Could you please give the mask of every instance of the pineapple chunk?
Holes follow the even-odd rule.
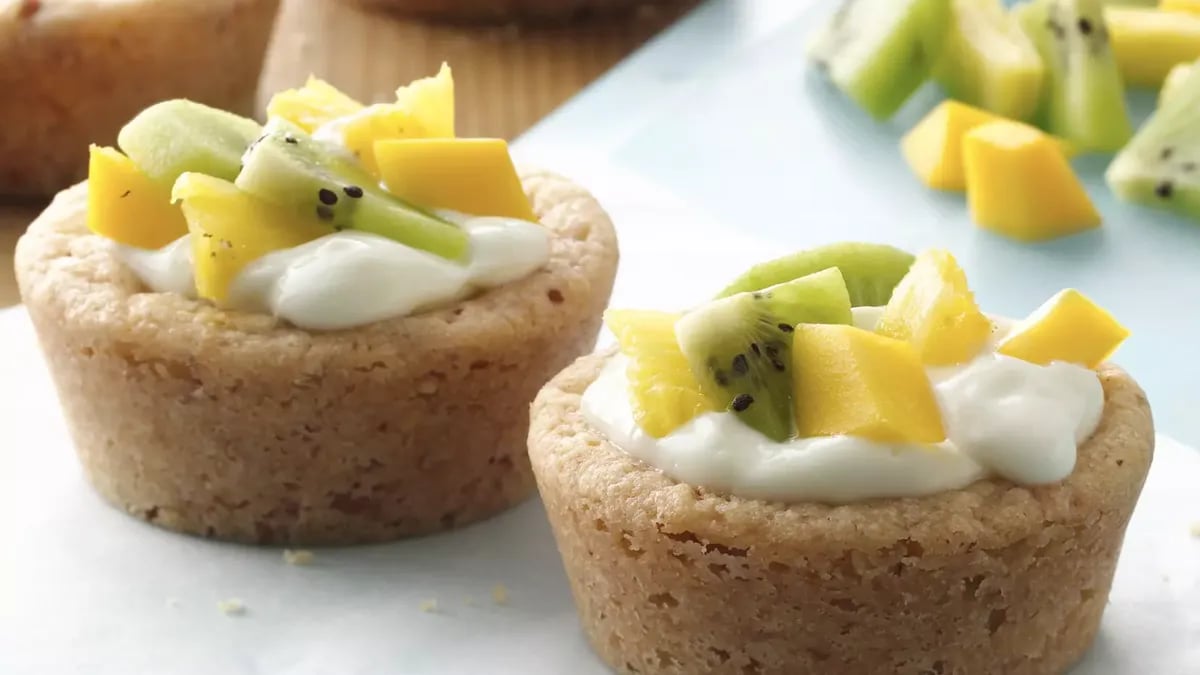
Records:
[[[230,285],[246,264],[273,251],[297,246],[330,233],[331,229],[320,223],[315,216],[301,215],[265,202],[236,188],[232,183],[202,174],[184,172],[176,182],[171,197],[173,201],[182,201],[182,208],[191,235],[197,295],[218,303],[224,302]]]
[[[1159,9],[1167,11],[1186,12],[1200,14],[1200,0],[1160,0]]]
[[[453,138],[455,134],[455,105],[453,76],[449,66],[444,62],[435,76],[418,79],[396,90],[396,105],[411,112],[419,125],[426,130],[427,137],[440,138]]]
[[[616,336],[622,353],[628,357],[627,376],[635,420],[645,433],[656,438],[663,437],[700,414],[714,410],[711,402],[701,391],[677,342],[674,327],[679,315],[665,312],[634,310],[608,310],[604,316],[605,323]]]
[[[966,275],[949,252],[937,249],[920,252],[909,272],[898,284],[876,327],[876,333],[911,343],[924,364],[939,366],[960,364],[978,355],[992,331],[992,323],[979,309],[968,286]]]
[[[946,100],[932,110],[901,139],[901,149],[906,161],[922,183],[931,188],[952,191],[961,191],[967,188],[963,162],[962,141],[966,133],[989,122],[1002,121],[1003,117],[955,100]],[[1055,138],[1064,153],[1070,156],[1074,151],[1069,142]]]
[[[1182,85],[1187,78],[1194,66],[1194,63],[1184,63],[1178,64],[1171,69],[1165,78],[1158,97],[1158,106],[1161,107],[1173,96]]]
[[[1031,126],[1009,121],[987,123],[969,132],[964,139],[963,156],[968,188],[968,204],[973,220],[982,227],[1020,241],[1041,241],[1069,235],[1099,227],[1100,216],[1064,155],[1058,142]]]
[[[325,81],[310,76],[303,87],[279,92],[272,97],[267,106],[268,117],[280,117],[294,123],[310,134],[322,125],[336,119],[357,113],[363,109],[362,105]]]
[[[1112,48],[1123,80],[1129,86],[1160,87],[1171,68],[1180,63],[1193,61],[1200,57],[1200,17],[1192,14],[1131,7],[1115,7],[1106,9],[1105,18],[1111,37]]]
[[[1129,331],[1105,310],[1075,289],[1065,289],[1054,296],[1018,325],[997,346],[998,353],[1042,365],[1058,361],[1068,362],[1094,369],[1109,357],[1129,335]]]
[[[798,437],[849,435],[884,443],[936,443],[946,439],[940,410],[930,382],[917,351],[912,344],[846,325],[820,324],[801,324],[795,328],[792,351],[796,426]]]
[[[537,222],[536,218],[511,159],[506,142],[500,139],[418,139],[378,141],[374,152],[382,179],[387,189],[402,199],[420,207],[450,209],[474,215],[503,216]]]
[[[179,208],[171,204],[169,191],[160,184],[152,180],[129,158],[113,148],[91,145],[90,149],[86,224],[90,231],[123,244],[146,249],[157,249],[188,233],[187,223]]]

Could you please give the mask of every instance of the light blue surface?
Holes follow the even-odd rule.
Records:
[[[962,263],[983,307],[994,313],[1022,317],[1062,287],[1077,287],[1111,310],[1134,333],[1116,357],[1140,381],[1150,396],[1159,429],[1193,446],[1200,445],[1200,338],[1200,224],[1116,201],[1101,179],[1109,157],[1083,157],[1075,162],[1105,223],[1101,230],[1043,245],[1018,244],[973,227],[962,196],[925,190],[909,172],[897,148],[898,137],[941,98],[931,85],[922,91],[889,124],[874,123],[804,63],[803,40],[832,3],[795,3],[776,0],[715,0],[705,4],[518,140],[522,153],[576,147],[664,186],[730,228],[779,243],[779,253],[826,242],[852,239],[888,242],[913,250],[933,246],[951,249]],[[1140,92],[1130,96],[1137,122],[1152,108],[1152,93]]]

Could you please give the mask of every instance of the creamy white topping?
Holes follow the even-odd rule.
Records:
[[[460,264],[376,235],[348,230],[334,233],[297,247],[276,251],[249,263],[231,284],[227,305],[246,311],[270,313],[304,329],[330,330],[347,328],[410,314],[462,299],[481,289],[493,288],[524,277],[546,264],[550,249],[548,232],[538,224],[510,218],[465,216],[442,212],[442,216],[457,222],[471,238],[469,263]],[[195,295],[188,235],[154,252],[118,245],[120,257],[148,287],[155,291]]]
[[[1008,320],[995,319],[998,328],[987,348],[974,360],[958,367],[929,369],[948,439],[935,445],[892,445],[849,436],[796,439],[781,443],[772,441],[725,412],[702,414],[660,440],[649,436],[636,425],[629,397],[625,358],[619,355],[610,359],[595,382],[584,393],[581,407],[586,419],[618,447],[676,479],[746,497],[770,500],[842,503],[871,498],[921,496],[964,487],[985,477],[998,476],[1026,486],[1060,481],[1073,471],[1078,445],[1094,432],[1103,410],[1103,392],[1095,372],[1066,362],[1042,366],[995,354],[994,345],[1012,325]],[[855,308],[855,323],[864,328],[874,327],[881,308]]]

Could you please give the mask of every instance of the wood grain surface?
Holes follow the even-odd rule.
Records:
[[[433,74],[444,60],[452,65],[456,82],[457,128],[459,135],[512,138],[541,118],[694,5],[693,0],[652,0],[634,12],[608,17],[595,17],[559,25],[452,25],[423,23],[369,11],[338,0],[284,0],[260,87],[260,109],[272,92],[301,84],[310,73],[323,78],[367,103],[391,99],[397,86],[417,77]],[[21,232],[40,210],[41,204],[0,205],[0,307],[19,303],[12,267],[12,250]]]

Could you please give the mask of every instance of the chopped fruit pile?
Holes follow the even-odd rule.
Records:
[[[1022,0],[1010,8],[1001,0],[842,0],[842,5],[812,37],[807,56],[837,88],[877,120],[888,120],[924,82],[933,80],[949,98],[929,112],[900,142],[902,155],[921,182],[934,190],[967,191],[971,217],[982,227],[1020,241],[1039,242],[1096,228],[1102,219],[1068,161],[1076,154],[1118,153],[1107,173],[1108,183],[1118,197],[1200,220],[1200,198],[1195,173],[1200,150],[1192,140],[1200,129],[1200,78],[1189,78],[1200,58],[1200,0],[1161,0],[1159,7],[1123,7],[1106,0]],[[1159,111],[1135,133],[1126,102],[1126,86],[1160,88]]]
[[[940,250],[923,251],[916,257],[888,246],[844,243],[792,254],[751,268],[717,298],[681,314],[638,310],[609,310],[604,317],[627,361],[627,383],[635,421],[648,435],[660,439],[701,414],[724,411],[772,441],[821,436],[850,435],[885,443],[934,444],[946,439],[940,408],[926,367],[961,365],[982,356],[989,358],[993,323],[977,306],[964,273],[950,253]],[[1093,369],[1113,353],[1129,333],[1078,291],[1062,291],[1004,337],[996,352],[1041,365],[1062,361]],[[872,289],[871,305],[886,305],[873,331],[853,325],[851,311],[853,289]],[[906,274],[894,280],[890,265],[899,260],[913,261]]]
[[[444,64],[438,74],[397,89],[395,102],[365,106],[320,79],[310,78],[302,88],[281,92],[270,100],[266,125],[186,100],[163,101],[142,111],[119,132],[117,148],[91,147],[87,223],[91,231],[129,246],[155,250],[183,236],[191,236],[198,296],[223,303],[231,281],[246,264],[264,255],[346,229],[370,232],[457,262],[469,256],[469,235],[437,210],[537,221],[503,140],[454,138],[454,88],[450,69]]]

